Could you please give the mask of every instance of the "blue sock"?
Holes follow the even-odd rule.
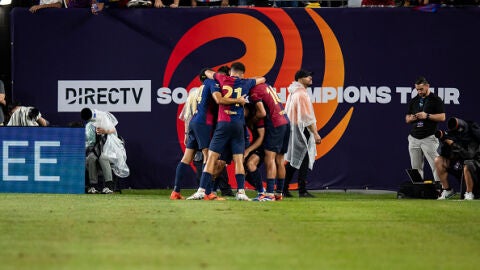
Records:
[[[211,180],[212,181],[208,181],[206,184],[205,190],[205,194],[208,195],[212,192],[213,181]]]
[[[282,179],[277,179],[276,188],[276,192],[279,193],[283,193],[283,188],[285,180],[284,178],[280,178]]]
[[[269,193],[273,193],[274,191],[275,181],[274,177],[273,179],[271,178],[267,178],[267,185],[266,192]]]
[[[216,192],[218,190],[219,186],[219,180],[221,179],[218,179],[222,176],[217,177],[215,180],[211,181],[213,182],[212,185],[213,187],[211,191],[214,192]]]
[[[182,162],[179,162],[176,169],[176,172],[174,186],[174,191],[176,192],[180,192],[180,185],[182,184],[184,177],[185,173],[188,171],[189,167],[189,165]]]
[[[212,182],[212,176],[211,174],[207,172],[203,172],[200,181],[200,188],[206,189],[208,184]]]
[[[261,175],[258,169],[253,172],[250,173],[253,181],[255,182],[255,187],[257,192],[263,192],[263,187],[262,182]]]
[[[245,187],[245,175],[243,174],[235,174],[235,176],[237,184],[237,189],[244,189]]]

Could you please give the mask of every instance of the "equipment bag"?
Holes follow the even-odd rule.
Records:
[[[439,196],[439,192],[436,185],[432,183],[414,184],[410,181],[406,181],[400,185],[399,191],[397,193],[397,198],[400,199],[406,198],[425,199],[437,199]]]

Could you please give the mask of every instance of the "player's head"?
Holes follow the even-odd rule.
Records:
[[[203,83],[206,78],[207,80],[207,77],[205,73],[208,69],[209,68],[204,68],[200,71],[199,76],[199,78],[202,83]]]
[[[232,64],[230,70],[230,75],[233,76],[243,77],[244,74],[246,69],[244,64],[240,62],[236,62]]]
[[[220,66],[222,67],[218,68],[217,72],[219,73],[226,74],[228,75],[230,72],[230,67],[227,66],[227,65],[223,65],[225,66]]]

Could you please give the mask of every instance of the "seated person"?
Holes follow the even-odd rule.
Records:
[[[87,193],[93,194],[98,193],[100,188],[98,183],[99,167],[100,167],[105,183],[101,193],[110,194],[114,192],[114,186],[111,161],[104,153],[104,146],[108,138],[109,134],[116,134],[117,132],[115,127],[118,122],[114,116],[110,113],[96,110],[92,110],[88,108],[84,108],[81,112],[81,116],[83,120],[89,121],[86,125],[85,129],[86,139],[86,165],[88,173],[89,182],[88,184]]]
[[[461,180],[462,175],[465,181],[466,189],[464,196],[464,200],[473,200],[475,196],[479,196],[480,187],[479,183],[480,153],[480,126],[476,123],[452,117],[447,122],[448,128],[448,132],[437,131],[436,136],[441,141],[440,154],[435,160],[436,171],[442,185],[442,191],[441,196],[437,199],[442,200],[452,197],[455,193],[453,189],[449,186],[448,177],[449,173]]]
[[[10,118],[8,122],[7,126],[48,126],[49,122],[41,116],[42,115],[38,109],[34,107],[21,106],[20,103],[14,103],[9,106],[9,112]]]

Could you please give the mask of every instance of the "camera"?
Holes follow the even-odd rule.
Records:
[[[443,141],[448,138],[448,133],[447,131],[437,130],[434,135],[436,138],[442,141]]]
[[[449,131],[456,131],[460,133],[465,132],[468,128],[468,123],[465,121],[461,119],[454,117],[452,117],[448,119],[447,124]]]
[[[457,139],[461,138],[467,133],[468,129],[468,123],[464,120],[454,117],[452,117],[448,119],[447,123],[448,131],[437,130],[434,135],[437,138],[441,141],[448,139],[454,140],[455,138]]]

